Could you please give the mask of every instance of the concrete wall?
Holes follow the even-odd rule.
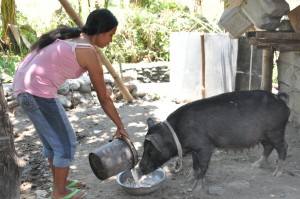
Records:
[[[261,49],[257,49],[254,45],[252,48],[249,44],[249,38],[244,37],[240,37],[238,40],[238,47],[237,68],[236,81],[235,90],[239,91],[240,90],[251,90],[260,89],[262,76],[261,77],[262,71],[262,51]]]
[[[278,71],[279,91],[280,93],[284,93],[288,94],[288,105],[291,110],[291,114],[289,119],[292,124],[293,122],[294,126],[300,126],[300,71],[300,52],[292,51],[288,52],[280,52],[280,54],[278,60]]]

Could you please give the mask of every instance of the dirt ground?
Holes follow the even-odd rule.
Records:
[[[192,192],[188,192],[187,189],[191,188],[191,182],[187,181],[187,176],[192,167],[191,157],[188,155],[184,157],[183,166],[183,170],[176,174],[171,173],[169,170],[170,162],[166,163],[163,167],[167,175],[166,179],[162,186],[158,191],[148,195],[142,196],[134,196],[127,193],[116,183],[115,176],[103,181],[99,180],[93,173],[89,164],[88,157],[89,153],[108,142],[115,131],[115,127],[105,114],[99,105],[96,100],[79,105],[74,109],[67,111],[68,115],[78,137],[78,149],[76,155],[74,164],[71,168],[69,178],[84,181],[87,185],[86,189],[87,194],[86,198],[95,199],[122,199],[137,198],[150,199],[154,198],[161,199],[171,198],[180,199],[194,198],[209,199],[215,198],[230,199],[266,199],[270,198],[279,199],[295,199],[300,198],[300,132],[289,123],[286,132],[286,139],[289,145],[288,154],[286,159],[284,173],[279,177],[273,177],[272,172],[276,169],[277,155],[275,151],[271,154],[269,165],[263,168],[251,168],[251,164],[261,157],[262,147],[258,145],[252,148],[237,152],[231,151],[227,152],[219,149],[215,149],[208,169],[204,186],[202,190]],[[15,146],[19,157],[23,159],[26,163],[21,180],[21,199],[48,198],[50,194],[49,190],[52,181],[50,172],[47,161],[40,156],[41,144],[36,135],[33,127],[29,119],[25,116],[20,108],[16,108],[11,118],[14,125],[15,137]],[[177,104],[170,98],[159,93],[160,99],[155,101],[143,100],[137,100],[129,104],[125,102],[116,103],[116,106],[129,133],[132,141],[141,158],[143,150],[142,146],[147,129],[146,121],[149,116],[159,121],[163,121],[170,113],[183,104]]]

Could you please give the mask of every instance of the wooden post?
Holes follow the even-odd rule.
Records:
[[[272,91],[272,80],[273,68],[274,50],[271,48],[267,48],[269,49],[263,49],[263,53],[262,68],[262,78],[261,89],[263,90]]]
[[[205,87],[206,87],[205,84],[205,46],[204,35],[201,35],[201,49],[202,55],[201,53],[202,61],[202,99],[206,98]]]
[[[22,165],[17,164],[19,161],[16,155],[14,143],[13,126],[9,118],[9,112],[3,89],[2,83],[0,78],[0,198],[7,199],[13,199],[20,198],[20,187],[21,181]]]
[[[95,49],[97,53],[98,57],[100,61],[101,62],[105,65],[107,69],[116,82],[120,90],[126,99],[129,103],[132,102],[133,98],[132,96],[125,85],[124,84],[121,79],[116,72],[109,61],[102,52],[97,46],[94,46]],[[59,1],[69,15],[79,27],[85,26],[81,20],[78,15],[74,10],[70,4],[67,0],[59,0]]]

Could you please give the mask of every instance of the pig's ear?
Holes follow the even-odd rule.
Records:
[[[152,118],[148,118],[147,120],[148,128],[149,128],[155,125],[155,122]]]
[[[162,140],[160,135],[156,134],[150,134],[152,135],[147,135],[146,138],[146,140],[150,141],[156,149],[160,152],[161,152],[162,144],[161,140]]]

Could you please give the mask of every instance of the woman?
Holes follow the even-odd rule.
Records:
[[[112,41],[112,38],[116,31],[118,22],[114,15],[108,9],[99,9],[90,13],[83,28],[74,28],[62,26],[43,35],[40,38],[32,47],[30,52],[23,60],[18,69],[14,78],[13,87],[14,94],[20,104],[34,125],[43,145],[43,157],[47,158],[53,175],[53,185],[51,197],[56,199],[59,198],[82,198],[86,193],[82,190],[76,189],[86,186],[78,181],[67,180],[69,168],[73,161],[76,148],[76,137],[73,129],[62,106],[57,97],[57,89],[63,84],[66,79],[72,79],[80,77],[84,72],[88,71],[92,83],[94,87],[101,105],[105,112],[115,124],[117,128],[115,136],[124,136],[129,137],[106,88],[101,64],[99,63],[98,58],[93,45],[103,48]]]

